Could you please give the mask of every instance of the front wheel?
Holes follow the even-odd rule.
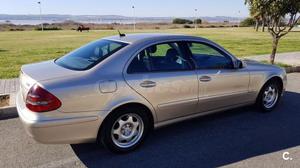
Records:
[[[102,129],[99,136],[100,136],[101,141],[106,148],[113,152],[119,153],[123,153],[131,151],[135,149],[140,145],[147,134],[149,129],[149,119],[143,109],[129,109],[123,108],[112,113],[105,121]]]
[[[260,93],[256,103],[260,109],[261,109],[266,112],[272,111],[275,108],[279,101],[281,96],[282,90],[279,83],[276,81],[269,81],[269,82],[265,84]]]

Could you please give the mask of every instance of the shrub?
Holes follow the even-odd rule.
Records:
[[[58,27],[44,27],[43,30],[45,31],[49,31],[52,30],[50,31],[55,30],[62,30],[62,28]],[[42,31],[42,28],[40,27],[35,28],[36,31]]]
[[[24,31],[26,29],[20,28],[14,28],[16,29],[14,29],[12,28],[8,30],[11,31]]]
[[[185,19],[177,18],[173,20],[173,24],[193,24],[193,21]]]
[[[193,28],[189,25],[184,25],[183,28]]]
[[[210,25],[206,27],[210,28],[216,28],[218,26],[212,25]]]
[[[202,24],[202,19],[196,19],[195,22],[197,24]]]
[[[256,23],[255,19],[253,18],[248,18],[244,19],[244,20],[240,22],[240,26],[243,27],[250,27],[255,25]]]

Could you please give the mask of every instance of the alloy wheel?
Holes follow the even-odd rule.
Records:
[[[131,113],[130,114],[126,114],[119,117],[113,125],[111,132],[111,137],[115,145],[121,148],[129,148],[136,144],[141,138],[143,134],[144,130],[144,125],[143,121],[139,115]]]
[[[273,106],[277,103],[278,97],[278,90],[276,86],[272,85],[271,85],[267,87],[266,88],[263,94],[263,104],[265,108],[269,109],[273,107],[275,107]]]

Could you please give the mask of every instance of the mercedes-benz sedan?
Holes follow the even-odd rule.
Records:
[[[94,141],[101,142],[110,150],[116,152],[127,152],[137,148],[142,142],[151,129],[199,116],[247,105],[255,104],[263,111],[271,111],[278,103],[285,89],[287,81],[285,71],[279,67],[257,63],[252,61],[241,61],[217,44],[204,38],[181,35],[159,34],[134,34],[109,37],[98,40],[84,46],[58,59],[22,66],[20,77],[21,88],[17,96],[17,107],[19,115],[26,129],[27,133],[37,141],[43,143],[82,143]]]

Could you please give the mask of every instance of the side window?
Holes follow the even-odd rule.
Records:
[[[233,68],[232,60],[227,56],[223,54],[213,47],[210,46],[206,44],[201,43],[197,43],[191,42],[192,43],[188,43],[189,48],[192,54],[193,58],[196,62],[197,66],[201,69],[228,69]]]
[[[150,67],[150,62],[149,58],[146,54],[145,50],[144,50],[141,52],[136,56],[135,57],[130,64],[127,70],[127,73],[131,74],[134,73],[141,73],[150,72],[151,68]]]
[[[130,73],[157,72],[164,71],[171,71],[190,70],[191,66],[189,62],[185,57],[178,44],[176,43],[162,43],[164,44],[160,44],[154,45],[145,49],[138,54],[133,60],[129,66],[127,72]]]

